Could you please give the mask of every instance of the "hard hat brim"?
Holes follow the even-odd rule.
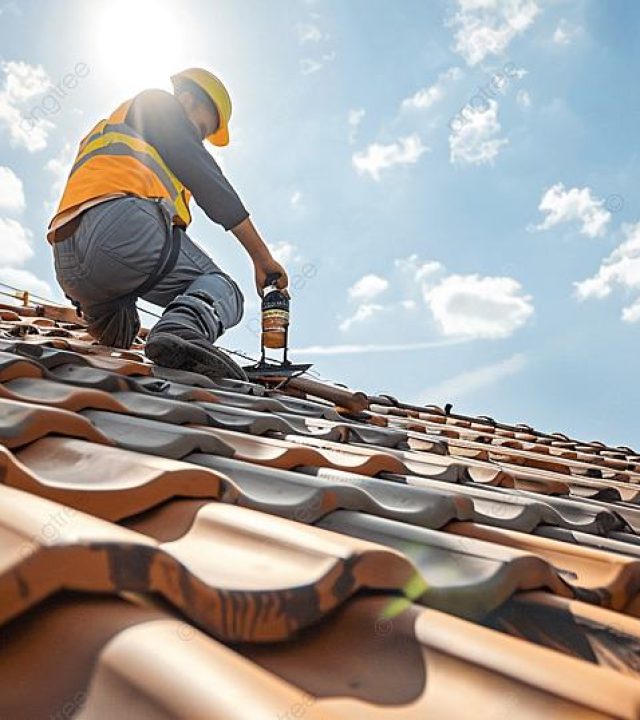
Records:
[[[205,138],[207,141],[216,146],[225,146],[229,144],[229,132],[227,124],[223,121],[220,126],[215,132]]]

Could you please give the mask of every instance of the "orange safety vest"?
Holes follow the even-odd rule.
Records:
[[[130,99],[120,105],[108,119],[100,121],[81,141],[61,200],[51,225],[60,214],[85,202],[116,193],[124,193],[146,198],[164,198],[173,206],[173,223],[186,227],[191,221],[189,206],[191,194],[168,167],[156,149],[131,127],[124,122],[132,100]]]

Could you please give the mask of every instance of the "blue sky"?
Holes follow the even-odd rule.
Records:
[[[220,74],[233,93],[232,145],[212,151],[239,192],[263,236],[286,265],[293,283],[291,342],[296,360],[313,362],[321,377],[416,402],[453,402],[455,409],[618,444],[640,445],[636,417],[640,391],[636,378],[640,311],[640,210],[636,192],[639,164],[636,138],[640,108],[637,89],[640,4],[618,0],[434,0],[429,2],[366,0],[280,0],[77,2],[0,2],[0,280],[58,298],[45,231],[79,139],[122,101],[146,87],[169,87],[168,74],[198,64]],[[190,234],[243,286],[247,299],[246,317],[220,344],[258,354],[257,310],[250,262],[235,240],[197,210]]]

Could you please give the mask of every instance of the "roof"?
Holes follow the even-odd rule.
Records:
[[[373,396],[313,380],[297,379],[278,389],[226,379],[215,383],[195,374],[157,369],[145,360],[139,345],[126,352],[94,345],[70,308],[0,306],[0,718],[115,718],[333,719],[496,718],[640,718],[640,456],[632,448],[607,446],[480,417],[457,416],[436,406],[414,407],[387,395]]]

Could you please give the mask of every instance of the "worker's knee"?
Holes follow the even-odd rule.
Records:
[[[227,327],[227,329],[240,323],[244,314],[244,296],[239,286],[233,279],[226,275],[222,275],[223,279],[229,286],[231,290],[231,299],[232,310],[230,313],[230,323]]]
[[[203,290],[213,298],[225,331],[241,322],[244,312],[244,297],[237,283],[229,276],[221,272],[214,272],[200,277],[190,285],[189,292]]]

